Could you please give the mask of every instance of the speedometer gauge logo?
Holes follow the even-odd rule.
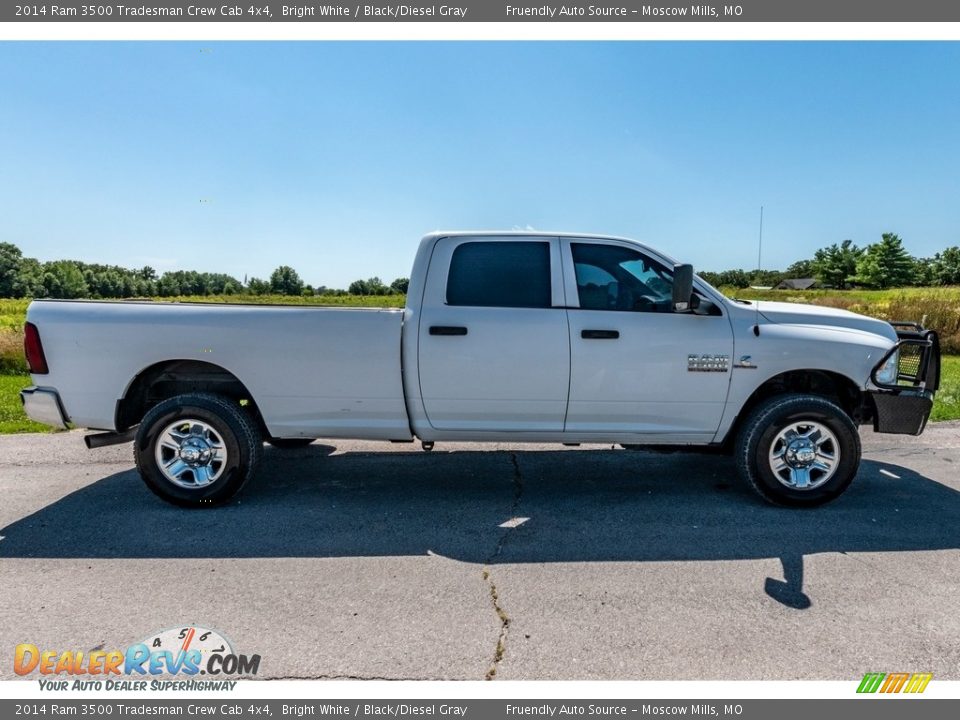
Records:
[[[151,635],[143,640],[142,644],[147,646],[152,653],[168,651],[174,656],[181,653],[185,656],[192,651],[199,652],[199,658],[196,664],[200,669],[199,674],[206,674],[207,668],[213,655],[219,655],[223,657],[234,655],[232,643],[219,631],[198,625],[170,628]]]

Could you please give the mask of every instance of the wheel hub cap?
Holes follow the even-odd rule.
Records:
[[[167,480],[178,486],[189,489],[195,489],[211,484],[222,476],[227,461],[228,453],[223,439],[213,426],[203,421],[194,419],[184,419],[175,421],[166,427],[157,437],[155,449],[155,456],[158,468]]]
[[[796,490],[810,490],[822,486],[834,476],[840,460],[840,445],[834,433],[825,424],[811,420],[792,423],[780,430],[773,443],[769,455],[769,466],[774,475],[781,484]]]
[[[179,456],[183,461],[192,466],[208,465],[213,456],[213,451],[209,443],[200,438],[191,438],[184,442],[179,451]]]
[[[816,458],[816,448],[813,442],[804,438],[802,439],[796,439],[788,443],[784,458],[790,467],[806,467],[813,463]]]

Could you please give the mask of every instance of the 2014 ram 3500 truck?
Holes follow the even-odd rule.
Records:
[[[711,446],[732,451],[741,476],[767,501],[809,507],[837,498],[855,477],[860,459],[859,424],[870,423],[877,432],[919,434],[925,426],[939,382],[939,350],[936,334],[912,323],[893,324],[832,308],[727,299],[684,265],[642,244],[619,238],[556,233],[431,233],[419,244],[404,309],[361,309],[141,302],[35,301],[28,309],[24,346],[35,385],[21,394],[28,416],[56,427],[76,426],[109,431],[87,437],[88,446],[133,440],[136,464],[147,486],[160,497],[183,506],[214,504],[231,498],[256,471],[265,440],[282,448],[323,437],[414,441],[525,441],[571,443],[616,443],[632,446]]]

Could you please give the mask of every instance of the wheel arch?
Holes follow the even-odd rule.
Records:
[[[213,363],[189,359],[167,359],[153,364],[141,370],[129,383],[122,397],[117,403],[115,419],[117,431],[121,432],[137,425],[151,408],[169,398],[188,393],[207,392],[234,400],[247,408],[262,432],[266,432],[265,423],[254,399],[244,383],[234,374],[225,368]]]
[[[839,405],[855,424],[861,424],[866,418],[862,388],[848,376],[833,371],[818,369],[795,369],[782,372],[767,379],[754,390],[739,410],[723,440],[724,447],[729,448],[738,434],[743,423],[755,407],[766,400],[777,395],[796,393],[815,395],[832,401]]]

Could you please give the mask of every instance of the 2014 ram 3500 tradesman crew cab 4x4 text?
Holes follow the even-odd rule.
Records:
[[[323,437],[414,441],[522,441],[674,446],[711,446],[732,451],[740,473],[762,497],[778,504],[808,506],[836,499],[854,479],[860,460],[859,424],[871,423],[877,432],[919,434],[925,426],[939,382],[939,349],[935,333],[914,324],[892,324],[844,311],[806,305],[730,300],[693,274],[692,268],[638,243],[619,238],[545,233],[457,233],[426,235],[415,258],[405,309],[361,309],[140,302],[37,301],[30,304],[24,338],[34,385],[21,394],[28,416],[43,423],[107,430],[107,434],[87,436],[88,446],[133,439],[136,464],[148,488],[164,499],[182,505],[214,504],[231,498],[255,472],[265,440],[282,447]]]

